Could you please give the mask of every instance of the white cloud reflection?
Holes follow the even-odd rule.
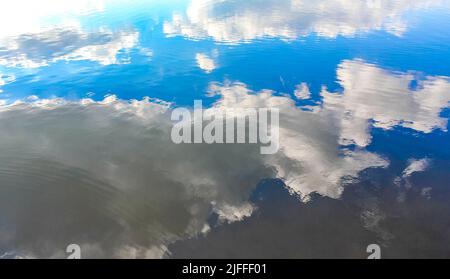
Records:
[[[314,33],[325,37],[352,36],[358,33],[374,30],[383,30],[399,36],[404,33],[407,28],[407,24],[402,17],[405,12],[409,10],[423,8],[441,3],[441,0],[421,0],[417,1],[405,0],[372,0],[362,1],[340,0],[269,0],[259,1],[255,0],[243,1],[192,0],[185,13],[175,13],[171,21],[165,22],[164,31],[168,36],[175,36],[179,35],[194,39],[211,38],[218,42],[233,43],[238,43],[266,37],[293,40]]]
[[[343,183],[365,168],[386,166],[387,162],[375,154],[364,151],[339,150],[338,138],[332,123],[317,114],[300,110],[290,98],[274,96],[271,91],[251,92],[244,84],[211,84],[210,94],[221,94],[221,99],[214,105],[216,109],[235,107],[281,107],[283,112],[281,123],[282,148],[280,153],[273,156],[261,156],[257,145],[175,145],[170,140],[170,109],[167,104],[147,101],[120,101],[111,96],[100,102],[87,99],[75,103],[59,99],[45,100],[33,99],[2,106],[0,110],[0,127],[4,135],[0,139],[0,210],[3,222],[1,226],[0,250],[11,251],[23,256],[50,257],[63,257],[60,247],[75,242],[81,245],[86,257],[148,257],[165,255],[167,245],[175,241],[208,232],[208,220],[211,213],[216,212],[221,222],[235,222],[249,216],[256,209],[247,201],[261,178],[282,177],[293,192],[304,198],[313,191],[336,199],[342,191]],[[37,224],[30,220],[41,220]],[[11,247],[12,242],[20,245]]]
[[[243,216],[239,211],[246,208],[248,198],[260,179],[274,176],[274,172],[264,165],[258,146],[236,145],[174,145],[170,139],[171,124],[167,104],[147,101],[120,101],[110,96],[103,101],[97,102],[88,99],[78,102],[71,102],[59,99],[18,102],[0,108],[0,129],[4,130],[0,142],[0,244],[0,251],[11,251],[21,256],[44,257],[64,257],[64,250],[68,243],[77,243],[81,245],[84,257],[161,257],[165,252],[166,244],[204,232],[211,212],[226,212],[223,218]]]
[[[436,129],[447,130],[448,119],[441,116],[441,112],[450,106],[450,81],[448,77],[438,77],[428,76],[420,79],[412,73],[391,72],[359,60],[343,61],[338,67],[337,76],[339,83],[343,89],[343,93],[329,93],[325,87],[322,91],[323,101],[323,110],[332,112],[339,120],[341,129],[340,140],[342,144],[355,144],[359,146],[366,146],[371,143],[370,126],[385,129],[391,129],[397,126],[413,129],[420,132],[429,133]]]
[[[311,97],[311,93],[309,87],[306,83],[301,83],[301,84],[296,86],[296,90],[294,91],[294,95],[295,95],[297,99],[301,100],[308,99]]]
[[[215,60],[206,54],[202,53],[197,53],[196,55],[196,59],[198,67],[207,73],[211,73],[213,71],[217,68],[217,64],[216,64]]]
[[[438,112],[448,105],[449,82],[443,77],[428,77],[414,90],[410,89],[411,74],[393,73],[360,61],[344,61],[338,69],[338,76],[344,90],[340,93],[323,92],[323,105],[316,109],[308,111],[296,106],[295,100],[287,96],[279,96],[269,90],[254,92],[242,83],[211,83],[208,94],[219,98],[210,109],[276,107],[280,108],[280,151],[275,155],[262,156],[257,145],[176,145],[171,142],[170,104],[155,100],[122,101],[110,96],[99,102],[88,99],[75,102],[61,99],[40,100],[35,98],[0,106],[0,129],[3,133],[0,143],[0,250],[9,255],[19,255],[29,257],[64,257],[64,249],[68,243],[77,243],[82,246],[84,257],[164,257],[171,253],[166,249],[172,242],[208,233],[211,214],[216,213],[220,222],[236,222],[250,216],[257,210],[248,200],[261,178],[282,178],[291,192],[306,201],[311,193],[339,199],[346,184],[354,181],[362,170],[377,167],[387,167],[389,162],[380,156],[363,148],[370,143],[370,124],[387,129],[402,125],[425,132],[444,127]],[[360,145],[356,148],[344,147],[350,142]]]
[[[410,163],[408,166],[403,172],[402,177],[405,178],[409,177],[413,174],[417,172],[422,172],[424,171],[430,166],[431,160],[427,158],[423,159],[416,160],[418,159],[412,159],[411,158]]]
[[[340,150],[339,139],[340,129],[336,125],[331,117],[325,113],[305,111],[297,107],[293,99],[283,96],[275,96],[271,90],[264,90],[256,93],[248,89],[245,84],[234,83],[227,85],[213,84],[210,89],[212,95],[220,95],[221,99],[216,103],[215,107],[221,109],[246,107],[251,108],[278,107],[280,111],[280,152],[272,156],[267,157],[268,164],[276,168],[279,177],[283,179],[291,191],[303,199],[307,199],[312,192],[335,198],[339,197],[343,189],[343,180],[356,178],[360,171],[372,167],[387,167],[387,162],[375,154],[360,150]]]
[[[118,58],[120,54],[138,46],[139,33],[133,29],[123,30],[112,30],[105,26],[85,22],[90,15],[98,14],[105,11],[105,4],[103,0],[61,1],[56,0],[36,1],[25,1],[19,0],[2,4],[0,12],[0,65],[8,67],[35,68],[46,66],[52,63],[63,60],[69,61],[76,60],[94,61],[102,65],[118,64],[127,62],[128,57]]]
[[[123,32],[125,31],[113,32],[103,28],[97,32],[91,33],[84,32],[79,28],[57,28],[35,33],[23,34],[16,37],[6,39],[0,42],[0,65],[11,67],[34,68],[42,67],[61,60],[71,61],[78,60],[87,60],[96,62],[103,65],[117,64],[127,61],[117,58],[121,51],[128,51],[138,44],[139,34],[137,31]]]

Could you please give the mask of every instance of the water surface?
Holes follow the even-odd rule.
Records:
[[[2,2],[0,12],[0,257],[65,258],[67,244],[80,244],[84,258],[192,258],[217,257],[366,258],[366,246],[373,243],[381,246],[383,258],[450,257],[449,223],[450,139],[448,132],[450,90],[450,3],[445,0],[348,0],[344,1],[254,0],[105,1],[31,1],[18,0]],[[243,107],[280,109],[280,151],[272,155],[261,155],[257,145],[248,144],[176,145],[170,140],[171,112],[175,107],[192,107],[195,100],[202,100],[206,108],[223,110]]]

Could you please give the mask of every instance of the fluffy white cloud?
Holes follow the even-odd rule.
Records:
[[[172,242],[206,232],[208,218],[213,211],[225,212],[231,216],[244,216],[249,197],[261,178],[276,176],[264,163],[257,146],[239,145],[174,145],[170,138],[171,123],[168,104],[148,100],[127,102],[118,100],[112,95],[100,102],[86,99],[79,102],[71,102],[61,99],[24,101],[2,106],[0,110],[0,128],[4,135],[0,139],[0,217],[0,251],[11,251],[16,255],[29,255],[35,257],[64,257],[64,249],[70,243],[76,243],[83,247],[83,257],[153,257],[165,255],[164,247]]]
[[[282,178],[294,194],[306,199],[309,193],[315,192],[334,198],[338,198],[346,182],[357,177],[359,171],[372,167],[385,167],[387,162],[375,154],[364,151],[341,150],[335,128],[326,115],[302,111],[290,97],[274,96],[272,91],[252,92],[243,83],[224,84],[211,84],[210,94],[220,94],[221,98],[211,109],[243,107],[279,107],[282,112],[280,121],[281,149],[278,154],[267,156],[261,155],[259,146],[246,144],[174,145],[170,139],[170,104],[148,100],[126,102],[110,96],[99,102],[88,99],[73,103],[62,99],[39,100],[34,98],[0,107],[0,127],[4,135],[0,139],[0,213],[3,222],[0,226],[0,248],[4,251],[12,251],[12,255],[25,255],[33,257],[63,257],[67,243],[76,243],[84,247],[84,257],[160,257],[169,253],[165,247],[177,240],[208,232],[210,214],[215,212],[221,221],[230,222],[239,221],[251,215],[255,208],[247,201],[259,181],[265,178]]]
[[[394,180],[395,185],[397,186],[399,190],[397,198],[397,202],[405,202],[407,197],[407,192],[414,187],[412,183],[411,184],[410,178],[414,173],[426,171],[431,165],[431,160],[427,158],[421,159],[410,159],[409,164],[404,170],[401,176],[396,177]],[[432,188],[430,187],[425,187],[421,189],[421,195],[427,199],[431,198],[431,194]]]
[[[248,89],[244,84],[238,83],[225,85],[213,84],[210,89],[210,95],[220,95],[221,99],[216,103],[215,108],[221,109],[232,108],[267,108],[278,107],[280,112],[280,151],[276,154],[265,158],[268,164],[274,167],[277,171],[278,177],[282,178],[291,191],[303,199],[307,199],[312,192],[335,198],[339,197],[346,182],[350,182],[357,177],[360,171],[372,167],[386,167],[389,162],[375,154],[361,150],[352,151],[340,148],[339,137],[341,130],[333,120],[333,116],[327,112],[305,111],[295,105],[294,100],[283,96],[275,96],[271,90],[265,90],[258,92],[254,92]]]
[[[192,39],[211,38],[219,42],[238,43],[265,37],[280,38],[286,40],[292,40],[313,33],[327,37],[335,37],[339,35],[352,36],[359,32],[365,32],[373,30],[385,30],[399,36],[407,29],[407,23],[402,19],[402,15],[408,10],[422,8],[441,3],[441,0],[422,0],[418,1],[404,0],[399,1],[393,0],[372,0],[362,1],[340,0],[321,0],[317,1],[303,0],[268,0],[260,1],[254,0],[242,1],[192,0],[185,14],[178,13],[174,14],[172,20],[164,23],[164,32],[169,36],[182,35]]]
[[[433,77],[429,76],[419,80],[415,78],[414,73],[400,73],[390,72],[373,65],[357,60],[343,62],[338,66],[337,77],[339,82],[343,89],[342,93],[330,93],[324,88],[322,92],[323,100],[323,110],[332,112],[340,123],[341,130],[340,139],[341,144],[355,144],[361,146],[366,146],[371,143],[370,127],[372,126],[384,129],[390,129],[396,126],[401,126],[425,133],[429,133],[436,129],[446,130],[448,120],[440,115],[443,109],[448,108],[450,104],[450,80],[446,77]]]
[[[0,65],[11,67],[17,67],[32,68],[41,67],[60,60],[85,60],[94,61],[104,65],[115,64],[125,62],[117,57],[121,51],[127,51],[138,46],[139,34],[137,31],[124,32],[126,31],[114,32],[110,31],[103,28],[94,33],[87,33],[78,28],[70,27],[68,28],[58,28],[46,30],[36,33],[31,33],[23,34],[0,41],[0,48],[4,49],[0,54]]]
[[[95,61],[103,65],[117,64],[123,62],[116,57],[120,51],[124,50],[126,51],[132,48],[137,46],[139,38],[139,33],[135,31],[129,33],[125,32],[114,33],[108,32],[112,39],[104,44],[96,45],[90,45],[84,46],[69,54],[58,59],[71,60],[86,60]],[[145,53],[149,53],[147,50]]]
[[[299,86],[298,84],[295,91],[294,92],[294,96],[295,94],[296,98],[301,100],[304,99],[308,99],[312,96],[311,95],[308,85],[305,83],[301,83]]]
[[[237,206],[225,205],[219,208],[215,208],[215,212],[218,214],[219,220],[219,221],[224,222],[232,223],[233,222],[241,221],[247,217],[251,216],[255,209],[253,205],[249,203],[244,203],[243,205]]]
[[[198,67],[207,73],[211,73],[213,71],[217,68],[216,62],[212,58],[207,55],[203,53],[197,53],[196,55],[196,59]]]
[[[81,0],[77,1],[65,0],[45,0],[39,1],[17,0],[13,1],[3,2],[0,11],[0,41],[4,38],[14,36],[21,34],[36,33],[43,32],[41,30],[52,29],[58,26],[75,26],[79,25],[79,16],[104,11],[105,5],[104,0]]]
[[[117,58],[121,52],[126,52],[138,45],[139,33],[134,30],[110,30],[104,26],[93,27],[82,23],[84,18],[90,15],[105,12],[105,0],[60,1],[56,0],[32,1],[19,0],[3,4],[0,13],[0,65],[11,67],[35,68],[45,66],[51,63],[62,60],[85,60],[94,61],[104,65],[126,63],[128,58]],[[142,53],[149,54],[152,50],[142,49]]]
[[[414,173],[418,172],[422,172],[426,170],[429,166],[431,162],[430,163],[430,159],[425,158],[425,159],[416,160],[414,159],[410,160],[410,164],[408,166],[403,172],[402,177],[405,178],[409,177]]]
[[[280,150],[277,154],[262,156],[258,145],[235,144],[173,144],[169,137],[173,124],[170,120],[171,106],[161,101],[146,99],[142,101],[121,101],[111,95],[99,102],[88,99],[72,102],[61,99],[40,100],[35,98],[0,106],[0,129],[3,133],[0,142],[0,249],[7,252],[4,257],[20,255],[30,257],[63,257],[67,243],[77,243],[83,247],[84,257],[161,257],[171,253],[166,248],[173,242],[209,232],[210,214],[216,213],[220,222],[240,221],[251,215],[255,209],[248,199],[259,181],[265,178],[281,178],[290,191],[306,201],[312,192],[333,198],[339,198],[346,184],[358,178],[360,172],[368,168],[389,166],[387,160],[363,148],[370,143],[370,123],[389,130],[397,125],[406,125],[420,131],[431,131],[432,127],[444,128],[438,112],[448,104],[448,81],[443,77],[428,77],[413,90],[410,85],[411,74],[389,72],[361,61],[345,61],[339,66],[338,75],[343,89],[342,93],[330,93],[323,89],[323,105],[314,110],[306,111],[296,105],[294,100],[286,96],[280,96],[269,90],[254,92],[242,83],[210,84],[209,95],[220,97],[209,110],[236,108],[280,108]],[[425,168],[426,161],[413,161],[404,173],[404,177]],[[350,141],[360,144],[358,148],[345,148]],[[367,219],[367,226],[377,225],[377,219]]]

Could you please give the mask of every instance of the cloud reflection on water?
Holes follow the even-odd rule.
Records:
[[[96,33],[86,33],[81,30],[72,28],[62,29],[57,28],[39,33],[29,34],[24,34],[12,39],[5,40],[0,43],[0,65],[8,67],[35,68],[42,67],[61,60],[69,61],[84,60],[93,61],[103,65],[117,64],[126,61],[118,59],[118,54],[122,51],[128,51],[132,48],[137,46],[139,37],[139,33],[136,31],[115,33],[107,30],[102,30]]]
[[[441,4],[441,0],[424,0],[416,1],[404,0],[400,1],[382,0],[353,1],[349,0],[318,0],[314,1],[304,0],[269,0],[259,1],[255,0],[241,1],[192,0],[185,13],[175,13],[170,21],[165,21],[164,30],[167,36],[184,36],[191,39],[202,39],[211,38],[218,42],[231,43],[240,43],[262,38],[277,38],[285,40],[294,40],[300,37],[315,34],[325,37],[333,38],[340,35],[345,36],[353,36],[359,33],[375,30],[384,30],[395,35],[400,36],[407,30],[408,24],[402,17],[404,13],[410,10],[420,9]]]
[[[428,133],[432,128],[443,128],[438,112],[448,105],[447,97],[449,84],[446,78],[428,77],[422,91],[414,92],[409,89],[410,75],[389,72],[361,61],[344,61],[337,70],[344,89],[342,93],[324,93],[323,105],[315,110],[302,110],[289,96],[280,96],[269,90],[254,92],[242,83],[211,83],[208,94],[220,97],[212,108],[223,109],[238,107],[280,107],[280,152],[270,156],[261,156],[257,145],[175,145],[170,140],[170,105],[163,102],[149,101],[121,101],[111,96],[100,102],[87,99],[75,103],[60,99],[26,101],[2,106],[0,110],[0,128],[3,132],[0,142],[0,197],[1,201],[0,246],[2,251],[12,251],[22,256],[43,257],[63,257],[64,244],[76,242],[82,245],[86,257],[159,257],[170,254],[166,245],[209,231],[209,219],[215,211],[223,221],[240,221],[256,210],[248,200],[260,180],[266,178],[282,178],[291,192],[306,201],[311,193],[339,199],[346,184],[354,182],[362,170],[375,167],[386,167],[389,161],[363,148],[371,141],[353,141],[361,146],[357,148],[345,147],[349,127],[358,125],[342,125],[341,115],[354,115],[347,110],[365,108],[357,115],[365,128],[372,118],[376,126],[380,115],[387,115],[375,109],[382,105],[402,113],[403,102],[392,102],[390,98],[423,99],[425,105],[419,112],[420,118],[410,119],[410,113],[393,114],[389,125],[377,125],[385,129],[416,121],[421,124],[407,127]],[[376,98],[375,88],[385,88],[381,92],[382,98]],[[351,83],[355,78],[365,87],[361,88]],[[370,134],[370,128],[365,130],[365,140]],[[345,102],[335,102],[336,98],[343,98]]]
[[[81,60],[97,62],[102,65],[118,64],[127,62],[127,57],[117,57],[124,52],[128,52],[139,45],[139,32],[132,28],[128,28],[121,30],[113,30],[106,24],[97,23],[93,24],[85,22],[88,17],[105,13],[105,0],[90,1],[58,1],[50,0],[34,2],[20,0],[11,2],[3,3],[0,12],[0,48],[0,65],[5,67],[36,68],[42,67],[58,61],[76,61]]]
[[[211,217],[216,215],[219,224],[235,223],[251,217],[258,209],[250,198],[260,181],[266,178],[281,179],[299,204],[315,194],[331,199],[339,199],[348,185],[357,182],[362,171],[372,168],[387,168],[390,159],[367,149],[372,145],[372,129],[377,128],[387,131],[400,127],[427,134],[436,130],[447,131],[448,119],[441,114],[449,105],[450,80],[444,76],[423,76],[415,72],[393,72],[362,60],[343,60],[337,67],[337,80],[340,90],[321,89],[319,103],[312,99],[317,93],[309,80],[299,83],[291,97],[268,90],[252,90],[253,84],[226,81],[210,83],[207,94],[216,97],[213,109],[280,107],[280,152],[272,156],[261,156],[257,145],[173,145],[170,140],[170,104],[155,100],[127,101],[108,96],[104,101],[29,98],[12,104],[2,100],[0,111],[0,248],[5,256],[44,257],[65,257],[64,250],[68,243],[80,243],[84,257],[162,257],[171,255],[168,248],[171,244],[211,232]],[[211,38],[216,41],[235,44],[266,38],[277,38],[289,41],[312,34],[330,38],[338,36],[353,36],[374,30],[383,30],[400,37],[409,27],[402,15],[408,11],[435,5],[441,2],[433,0],[409,1],[376,0],[368,1],[314,1],[292,0],[238,1],[192,0],[186,14],[176,14],[164,23],[165,36],[183,36],[195,40]],[[23,9],[24,0],[2,4],[0,15],[0,67],[22,69],[26,75],[29,68],[43,67],[59,61],[92,61],[101,65],[129,63],[127,53],[135,49],[148,57],[154,55],[151,48],[140,46],[146,28],[85,24],[81,20],[85,15],[105,12],[104,1],[50,1],[27,2],[28,9]],[[188,60],[210,76],[219,71],[218,50],[186,49]],[[376,203],[366,207],[361,225],[387,239],[392,236],[379,227],[385,217]],[[410,175],[428,168],[428,158],[411,162],[397,182],[402,187],[410,186]],[[14,74],[0,74],[0,87],[15,81]],[[427,187],[423,189],[423,196],[431,197],[431,189]],[[172,65],[187,62],[177,56]],[[308,102],[314,105],[298,107],[299,103]],[[8,97],[14,97],[15,92],[8,92]],[[166,70],[156,65],[162,73]]]

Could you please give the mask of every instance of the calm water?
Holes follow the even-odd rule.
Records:
[[[450,257],[450,136],[448,132],[450,107],[450,2],[446,0],[247,0],[175,0],[171,1],[67,0],[15,1],[2,2],[0,10],[0,225],[0,257],[65,258],[68,244],[80,244],[83,258],[194,258],[198,257],[329,258],[367,258],[366,246],[378,243],[385,258]],[[205,106],[221,109],[243,107],[280,108],[280,151],[272,155],[261,155],[258,146],[250,144],[175,145],[170,138],[172,108],[192,107],[194,100],[202,100]]]

